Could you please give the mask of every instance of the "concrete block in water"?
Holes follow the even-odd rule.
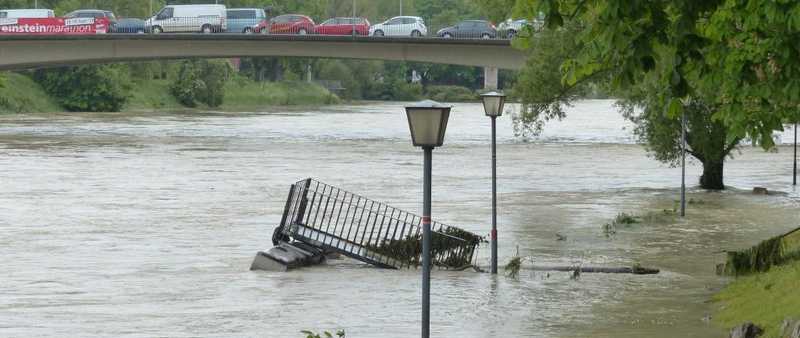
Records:
[[[284,272],[289,270],[323,263],[325,259],[324,253],[318,249],[298,243],[293,244],[287,243],[282,243],[265,252],[258,252],[251,266],[250,270],[279,271]]]

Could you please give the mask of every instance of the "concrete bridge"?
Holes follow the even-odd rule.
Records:
[[[161,59],[251,57],[270,56],[329,58],[367,59],[434,63],[484,67],[486,71],[487,88],[496,83],[497,69],[519,69],[524,66],[525,53],[512,48],[509,40],[470,39],[353,37],[349,36],[207,34],[163,34],[157,35],[109,34],[105,35],[55,36],[20,35],[0,36],[0,70],[16,70],[64,65],[88,64]]]

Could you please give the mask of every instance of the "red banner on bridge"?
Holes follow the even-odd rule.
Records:
[[[104,34],[108,32],[110,21],[106,18],[72,18],[68,19],[62,18],[4,18],[0,20],[0,35],[75,35]]]

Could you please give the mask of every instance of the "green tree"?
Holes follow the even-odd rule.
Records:
[[[211,107],[218,107],[222,105],[224,101],[225,89],[225,85],[229,79],[232,70],[230,65],[227,61],[221,60],[203,60],[201,63],[200,75],[200,79],[204,84],[199,97],[200,101]]]
[[[53,69],[36,71],[34,78],[42,87],[64,107],[70,111],[107,112],[113,112],[120,111],[129,98],[130,84],[130,79],[127,69],[124,65],[100,65],[98,66],[87,66],[65,67]]]
[[[661,140],[660,146],[647,142],[658,158],[668,161],[675,156],[674,130],[681,113],[687,113],[690,152],[705,165],[701,186],[714,189],[722,189],[722,171],[724,159],[744,137],[752,137],[765,148],[773,147],[772,132],[783,129],[782,124],[796,115],[800,93],[800,60],[795,44],[800,32],[800,2],[783,2],[719,0],[699,1],[688,0],[662,1],[591,0],[585,1],[559,0],[518,0],[515,8],[529,17],[540,11],[546,13],[548,27],[555,29],[573,22],[582,22],[587,28],[576,32],[577,49],[558,64],[551,65],[561,72],[562,85],[567,88],[602,77],[614,92],[631,100],[627,102],[627,117],[640,123],[637,132],[647,140]],[[631,106],[645,104],[641,116],[634,116]],[[531,37],[529,44],[535,43],[537,37]]]
[[[224,98],[225,86],[230,77],[231,67],[227,61],[219,60],[187,60],[182,62],[176,77],[170,87],[170,91],[175,98],[183,105],[189,107],[196,107],[201,103],[205,104],[210,107],[220,107],[224,102]]]
[[[584,44],[576,38],[586,29],[584,25],[576,22],[569,22],[560,28],[541,31],[523,45],[532,46],[527,64],[519,76],[513,94],[523,100],[522,112],[515,117],[515,131],[524,136],[539,134],[546,122],[553,119],[563,119],[566,115],[565,106],[598,90],[607,90],[610,80],[609,71],[598,71],[575,82],[562,82],[561,65],[578,55]],[[620,88],[615,92],[624,117],[636,124],[634,132],[655,159],[673,165],[679,165],[681,156],[680,120],[665,114],[662,99],[668,89],[660,86],[656,78],[651,74],[642,79],[639,86]],[[724,189],[723,173],[724,161],[741,141],[739,137],[728,138],[729,134],[728,128],[721,122],[712,118],[718,107],[707,102],[713,102],[714,94],[702,94],[690,101],[680,103],[687,113],[687,142],[689,146],[689,153],[703,164],[703,173],[700,179],[700,186],[707,189]]]
[[[564,63],[565,81],[572,82],[601,70],[610,71],[613,85],[619,89],[640,84],[645,74],[654,73],[661,86],[669,89],[661,99],[670,116],[678,116],[682,109],[681,103],[708,92],[715,93],[712,104],[720,107],[712,116],[729,127],[729,139],[750,136],[766,148],[773,145],[772,132],[782,129],[782,123],[797,110],[800,94],[800,53],[795,45],[800,33],[800,2],[794,1],[685,0],[665,1],[650,0],[642,1],[608,0],[575,1],[569,0],[519,0],[533,4],[547,14],[548,26],[559,26],[568,18],[579,18],[592,27],[578,37],[587,44],[575,58]]]
[[[200,102],[199,96],[205,89],[205,83],[201,80],[199,68],[196,61],[190,60],[182,61],[176,77],[170,87],[171,94],[183,105],[187,107],[196,107]]]

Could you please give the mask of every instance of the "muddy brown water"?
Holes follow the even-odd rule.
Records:
[[[329,265],[287,273],[249,272],[249,264],[257,251],[269,249],[272,230],[279,221],[289,184],[309,176],[416,213],[421,209],[421,152],[411,146],[401,102],[307,109],[274,109],[268,113],[0,115],[0,302],[0,336],[231,337],[300,337],[300,329],[345,329],[351,337],[411,337],[419,335],[420,272],[379,270],[351,260],[332,261]],[[518,279],[471,272],[434,272],[432,286],[432,332],[438,337],[723,337],[725,329],[703,319],[717,306],[708,300],[726,281],[714,275],[714,266],[724,258],[723,250],[741,248],[800,225],[800,194],[791,188],[791,151],[785,144],[772,154],[745,146],[726,167],[727,192],[709,193],[691,187],[688,218],[622,228],[609,239],[601,227],[619,212],[641,213],[674,208],[681,172],[648,158],[609,101],[584,101],[572,108],[568,119],[548,125],[542,137],[525,142],[514,138],[509,117],[499,119],[499,232],[501,263],[519,251],[531,264],[629,266],[638,263],[663,270],[655,276],[585,274],[573,281],[568,274],[522,271]],[[433,212],[436,219],[486,235],[491,227],[488,124],[479,104],[456,104],[444,147],[434,151]],[[748,190],[760,185],[786,194],[754,196]],[[690,187],[695,184],[700,167],[692,162],[688,172]],[[479,250],[479,264],[488,264],[488,246]],[[556,233],[568,238],[557,242]]]

